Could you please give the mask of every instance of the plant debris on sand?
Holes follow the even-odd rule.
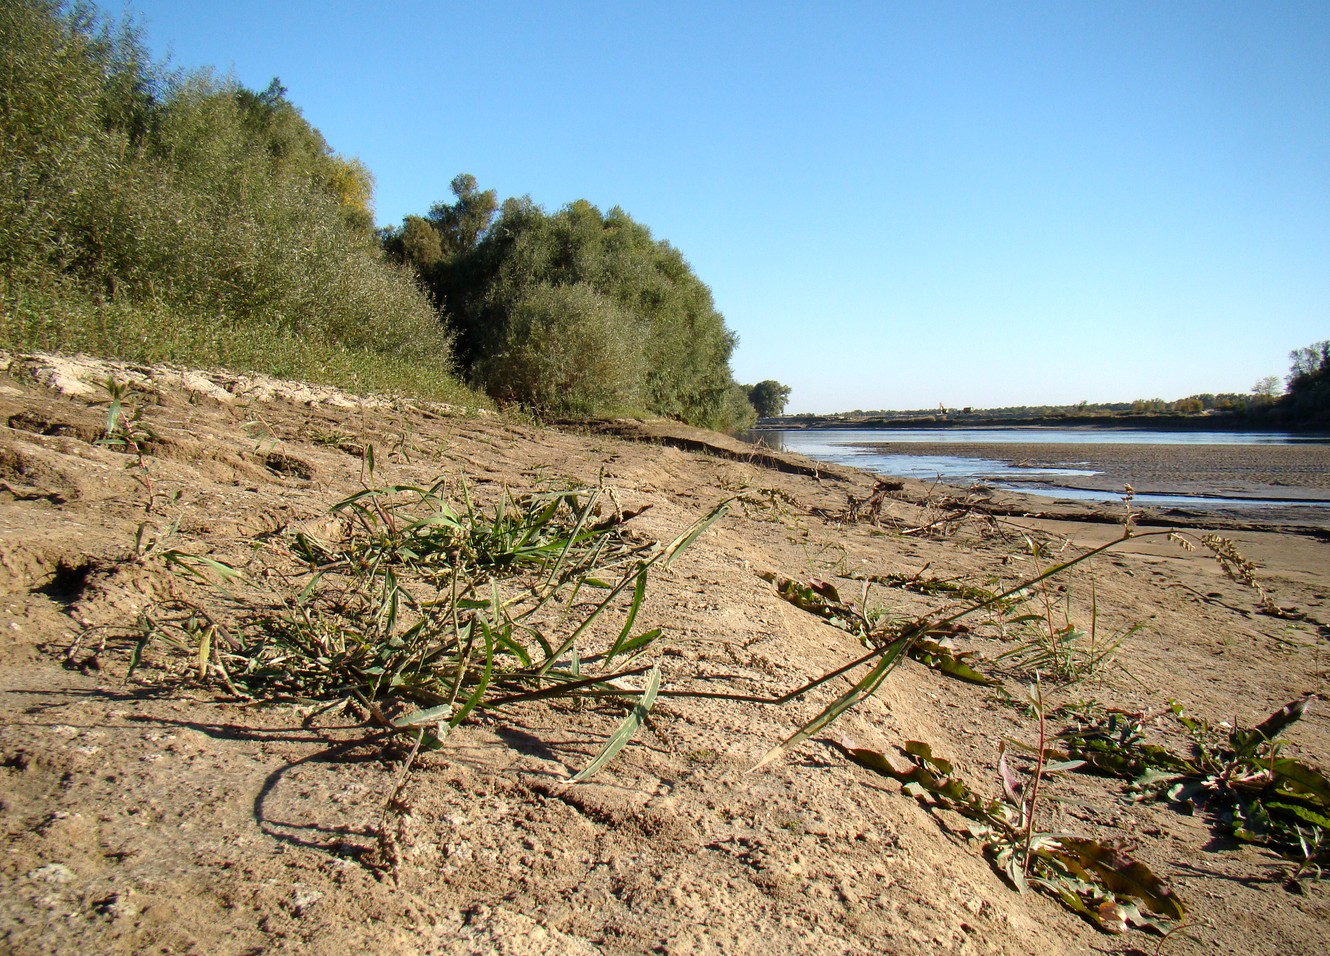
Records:
[[[559,431],[418,403],[373,400],[245,377],[34,356],[5,356],[0,397],[0,573],[5,581],[0,730],[0,942],[10,952],[345,952],[1028,952],[1319,953],[1330,912],[1324,841],[1330,734],[1326,693],[1329,543],[1322,537],[1261,526],[1183,529],[1194,550],[1130,512],[1021,502],[874,478],[768,451],[746,457],[729,440],[656,422]]]

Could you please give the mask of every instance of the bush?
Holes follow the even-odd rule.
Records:
[[[384,237],[388,248],[405,261],[415,261],[456,335],[459,357],[473,384],[504,401],[514,393],[513,381],[494,377],[496,369],[508,367],[506,353],[530,334],[526,328],[510,330],[524,302],[539,289],[584,286],[617,310],[620,333],[632,337],[635,365],[614,376],[616,383],[605,393],[652,413],[723,431],[746,426],[753,418],[746,401],[736,401],[729,362],[736,340],[715,308],[710,289],[696,276],[683,256],[617,207],[603,214],[593,204],[579,200],[550,215],[527,199],[509,199],[498,207],[493,193],[479,191],[473,178],[463,175],[453,179],[454,205],[436,205],[427,221],[414,216]],[[421,222],[435,229],[443,258],[431,261],[435,244],[419,234]],[[619,386],[630,375],[635,382],[631,396]],[[608,407],[586,409],[587,413],[613,413]],[[622,344],[604,345],[611,354]]]
[[[483,362],[481,373],[495,398],[517,402],[538,412],[565,415],[619,414],[640,412],[642,408],[642,385],[645,362],[636,323],[617,304],[587,284],[536,286],[515,302],[509,312],[506,337],[498,353]]]
[[[410,381],[430,397],[467,398],[452,374],[451,343],[411,273],[386,261],[370,230],[369,174],[357,161],[337,156],[287,99],[277,80],[260,94],[204,73],[166,78],[150,65],[133,30],[114,31],[77,7],[73,13],[47,0],[0,0],[0,193],[0,345],[26,350],[85,350],[132,360],[226,365],[353,387],[392,388]]]

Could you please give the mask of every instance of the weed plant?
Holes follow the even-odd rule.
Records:
[[[1020,614],[1002,619],[1003,630],[1016,629],[1012,646],[993,657],[994,664],[1012,666],[1017,674],[1027,679],[1046,678],[1058,684],[1077,684],[1100,675],[1115,663],[1118,650],[1126,640],[1143,629],[1144,624],[1138,623],[1106,638],[1100,633],[1097,589],[1091,577],[1090,586],[1091,597],[1088,632],[1071,618],[1070,599],[1055,603],[1047,587],[1038,587],[1037,596],[1043,607],[1037,612]]]
[[[577,780],[597,771],[640,726],[659,688],[660,672],[637,661],[663,634],[660,628],[636,630],[652,568],[668,565],[726,510],[725,502],[666,545],[637,538],[624,526],[633,514],[601,514],[602,490],[559,489],[503,498],[489,510],[474,503],[464,483],[457,503],[442,480],[431,487],[395,486],[366,489],[338,502],[330,511],[342,524],[335,541],[299,532],[259,553],[257,569],[243,570],[213,559],[168,549],[159,555],[175,572],[211,583],[234,600],[232,620],[183,598],[162,606],[146,621],[134,661],[151,642],[162,641],[191,653],[200,679],[217,679],[238,696],[326,703],[357,702],[379,725],[420,735],[433,745],[477,709],[490,711],[524,701],[554,698],[620,697],[629,701],[628,718]]]
[[[902,769],[883,753],[839,743],[835,745],[853,762],[902,783],[904,790],[934,814],[948,810],[969,822],[962,828],[966,837],[979,844],[994,867],[1019,891],[1031,886],[1049,894],[1105,931],[1121,933],[1134,926],[1167,933],[1186,917],[1180,899],[1149,868],[1117,849],[1084,837],[1042,831],[1036,828],[1040,784],[1050,775],[1077,768],[1078,762],[1046,764],[1042,747],[1035,767],[1024,782],[1012,771],[1004,755],[999,758],[1001,789],[999,796],[985,800],[954,772],[952,763],[934,754],[927,743],[909,740],[901,750],[908,762]]]
[[[1104,711],[1062,733],[1067,757],[1081,761],[1086,770],[1130,781],[1131,792],[1139,799],[1165,801],[1187,813],[1203,811],[1219,833],[1242,842],[1263,845],[1300,863],[1294,879],[1320,872],[1321,865],[1330,861],[1330,781],[1322,771],[1284,755],[1283,732],[1303,716],[1311,698],[1302,698],[1287,704],[1254,727],[1218,727],[1188,713],[1174,700],[1168,711],[1192,744],[1189,753],[1177,753],[1158,744],[1146,743],[1143,715]]]

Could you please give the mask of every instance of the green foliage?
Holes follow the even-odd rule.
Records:
[[[388,265],[372,239],[371,178],[359,161],[337,156],[287,99],[278,80],[260,94],[204,73],[166,76],[150,64],[133,29],[114,30],[89,13],[43,0],[5,0],[0,6],[0,160],[7,172],[0,184],[0,342],[11,348],[90,351],[137,360],[229,365],[357,387],[415,384],[434,397],[457,396],[448,340],[409,273]]]
[[[1291,367],[1287,380],[1288,391],[1294,392],[1311,388],[1318,382],[1330,375],[1330,339],[1294,350],[1290,354]]]
[[[440,265],[444,257],[439,231],[427,220],[417,216],[406,216],[400,229],[386,231],[382,238],[385,250],[393,260],[409,266],[419,274],[428,274]]]
[[[1291,702],[1251,729],[1236,726],[1223,730],[1187,713],[1177,702],[1171,705],[1171,714],[1191,738],[1191,753],[1180,754],[1146,742],[1141,718],[1114,711],[1063,733],[1068,755],[1084,761],[1086,769],[1132,781],[1132,789],[1140,798],[1165,800],[1188,812],[1201,808],[1219,831],[1240,841],[1261,844],[1301,862],[1306,867],[1329,861],[1330,815],[1330,781],[1321,770],[1282,755],[1282,732],[1302,717],[1310,699],[1304,698]]]
[[[609,339],[598,351],[600,357],[621,356],[626,363],[598,404],[578,398],[571,404],[584,413],[612,413],[629,407],[727,431],[751,424],[754,415],[728,366],[736,340],[716,310],[709,289],[696,276],[680,253],[616,207],[605,213],[581,199],[550,215],[526,198],[505,200],[499,207],[494,191],[480,191],[473,176],[462,174],[452,181],[455,203],[434,205],[427,219],[411,218],[385,236],[385,246],[401,261],[413,264],[436,302],[441,303],[455,340],[458,359],[473,383],[501,400],[514,400],[538,409],[554,409],[542,388],[528,383],[558,381],[547,366],[522,371],[519,366],[538,357],[534,350],[521,345],[531,339],[534,312],[544,316],[533,324],[546,345],[565,334],[585,344],[591,330],[603,330]],[[421,231],[422,222],[433,229],[441,258],[434,259],[434,242]],[[553,306],[551,289],[577,288]],[[574,319],[574,307],[580,303],[592,311],[585,319]],[[603,324],[612,317],[613,335]]]
[[[748,398],[756,412],[758,418],[768,418],[778,416],[782,414],[788,402],[791,391],[790,387],[773,380],[764,380],[748,390]]]
[[[1039,783],[1050,774],[1075,768],[1076,762],[1049,766],[1040,758],[1025,783],[1010,770],[1004,755],[999,760],[1001,795],[989,800],[978,795],[955,772],[950,762],[934,754],[927,743],[909,740],[901,750],[908,763],[900,769],[882,752],[836,744],[852,762],[902,783],[904,791],[932,812],[947,811],[970,821],[965,831],[970,839],[980,844],[991,863],[1016,889],[1038,888],[1107,932],[1121,933],[1131,926],[1166,933],[1186,917],[1179,897],[1145,865],[1130,858],[1121,850],[1090,839],[1063,834],[1039,832],[1035,827]]]
[[[640,341],[631,334],[632,323],[617,304],[586,284],[558,286],[537,286],[512,305],[503,346],[497,354],[483,361],[478,369],[493,396],[546,413],[561,415],[587,415],[638,411],[642,406],[642,390],[646,364]]]
[[[772,583],[781,597],[795,606],[855,635],[867,646],[888,647],[897,642],[907,629],[855,609],[852,603],[844,601],[835,587],[827,582],[815,579],[806,584],[769,572],[764,572],[758,575]],[[907,649],[908,656],[938,672],[967,682],[986,686],[1000,683],[977,670],[969,660],[974,654],[955,650],[948,642],[952,632],[946,625],[915,629]]]
[[[720,410],[717,417],[724,430],[732,431],[749,428],[756,424],[757,414],[749,399],[748,389],[736,382],[731,384],[723,398]]]
[[[145,613],[135,664],[153,641],[184,651],[199,680],[218,682],[242,697],[358,702],[380,726],[424,735],[433,744],[473,713],[538,699],[614,697],[633,701],[628,717],[577,780],[585,779],[621,748],[644,719],[659,687],[659,673],[651,668],[643,689],[622,683],[650,670],[633,662],[662,636],[660,628],[637,629],[651,569],[667,565],[723,514],[723,504],[665,545],[643,541],[623,528],[632,514],[601,515],[601,491],[561,489],[503,498],[490,510],[477,506],[464,485],[457,503],[442,480],[429,488],[402,486],[366,489],[332,506],[345,532],[328,541],[302,533],[267,542],[257,571],[245,572],[213,559],[168,549],[157,556],[178,573],[213,585],[198,598],[162,601]]]
[[[1285,421],[1295,425],[1330,427],[1330,340],[1324,340],[1290,352],[1291,369],[1287,377],[1287,393],[1276,405],[1276,413]]]
[[[451,258],[470,253],[490,227],[498,208],[497,193],[493,190],[480,191],[475,177],[466,173],[455,176],[450,185],[456,200],[453,204],[436,203],[430,210],[429,220],[436,230],[444,253]]]

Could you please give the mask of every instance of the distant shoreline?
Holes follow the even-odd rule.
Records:
[[[1137,430],[1289,433],[1322,436],[1330,441],[1330,434],[1322,429],[1299,428],[1291,425],[1254,422],[1242,416],[1216,415],[1073,416],[1042,418],[997,418],[978,415],[947,417],[849,419],[829,416],[793,416],[761,420],[749,430],[768,431],[821,429],[858,430],[937,429],[1083,428],[1089,430]]]

